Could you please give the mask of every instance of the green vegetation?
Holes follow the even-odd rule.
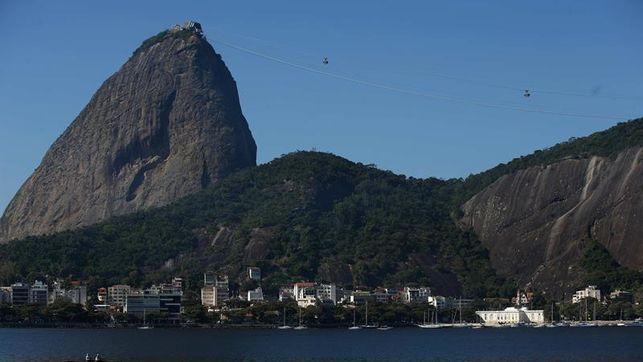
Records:
[[[594,240],[590,240],[587,244],[581,261],[581,265],[587,274],[584,284],[591,285],[596,285],[604,293],[614,289],[630,290],[631,291],[643,287],[643,273],[629,269],[618,264],[603,245]]]
[[[51,279],[57,277],[86,280],[90,289],[122,282],[137,286],[168,280],[172,275],[182,275],[187,281],[188,292],[196,295],[203,271],[224,271],[239,283],[246,266],[260,266],[265,277],[261,284],[266,293],[274,295],[280,285],[298,279],[328,281],[349,287],[393,286],[403,284],[429,284],[437,293],[475,297],[513,295],[511,282],[498,277],[490,264],[487,251],[472,232],[461,230],[454,222],[451,213],[470,197],[503,175],[531,166],[544,165],[566,158],[599,155],[610,157],[628,147],[643,145],[643,119],[638,119],[586,137],[572,140],[515,160],[464,180],[415,179],[376,169],[372,166],[353,163],[334,155],[314,152],[294,152],[261,166],[241,171],[228,177],[217,185],[163,208],[135,214],[77,230],[30,238],[0,246],[0,283],[6,284],[18,280]],[[598,243],[593,243],[587,250],[583,264],[588,271],[588,282],[607,288],[611,287],[636,288],[642,284],[640,274],[621,268]],[[169,35],[163,32],[144,42],[139,51]],[[187,31],[177,31],[174,36],[188,36]]]
[[[0,282],[5,283],[22,278],[28,279],[58,277],[88,280],[90,288],[118,283],[141,285],[167,280],[174,274],[187,278],[188,289],[200,288],[201,274],[207,270],[223,270],[240,282],[246,265],[261,266],[265,278],[262,285],[268,293],[275,293],[280,284],[298,279],[325,280],[348,286],[398,285],[404,283],[426,284],[445,294],[472,296],[507,295],[513,292],[510,284],[497,277],[489,262],[487,252],[473,234],[459,229],[449,216],[449,198],[441,191],[446,182],[436,179],[420,180],[397,175],[323,153],[297,152],[258,167],[242,171],[227,178],[219,184],[164,208],[113,219],[108,222],[76,230],[12,242],[0,247]]]

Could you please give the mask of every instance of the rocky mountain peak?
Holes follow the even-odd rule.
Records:
[[[217,182],[233,171],[256,164],[256,145],[241,110],[235,81],[221,58],[206,40],[198,23],[189,22],[164,31],[145,41],[119,70],[105,81],[77,117],[48,150],[41,163],[16,194],[0,220],[0,241],[70,229],[99,222],[114,216],[165,205]]]

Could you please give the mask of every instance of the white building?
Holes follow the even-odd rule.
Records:
[[[572,303],[578,303],[582,301],[582,299],[589,298],[593,298],[599,301],[601,301],[601,293],[599,289],[598,290],[596,286],[592,285],[589,286],[583,290],[578,290],[572,297]]]
[[[489,325],[500,324],[532,323],[544,323],[544,310],[530,310],[525,307],[519,309],[514,307],[508,307],[503,310],[487,311],[476,311],[476,314],[482,319],[484,323]]]
[[[296,301],[299,306],[305,308],[309,306],[315,306],[317,299],[316,284],[313,282],[298,282],[293,285],[293,295]]]
[[[221,305],[230,298],[229,285],[229,280],[227,276],[218,276],[214,277],[209,274],[204,274],[204,286],[201,290],[201,297],[202,305],[212,307],[219,306]]]
[[[60,281],[55,281],[53,284],[53,288],[49,297],[50,303],[58,299],[63,299],[67,300],[72,303],[77,304],[86,305],[87,297],[87,290],[86,286],[76,283],[69,289],[64,289]]]
[[[29,303],[36,304],[47,305],[49,300],[48,290],[48,286],[40,281],[36,280],[30,289],[29,296]]]
[[[262,289],[263,288],[259,287],[253,290],[249,290],[247,293],[247,301],[251,302],[254,301],[263,301],[264,299]]]
[[[430,288],[426,287],[415,288],[409,287],[404,287],[402,299],[404,303],[424,303],[428,302],[428,298],[430,295]]]
[[[316,286],[316,298],[322,302],[328,302],[336,305],[337,299],[337,292],[335,284],[320,284]]]
[[[125,304],[127,296],[131,294],[132,288],[128,285],[114,285],[108,288],[107,300],[108,300],[107,304],[114,307],[118,307],[122,308]]]

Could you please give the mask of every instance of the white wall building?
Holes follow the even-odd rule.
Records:
[[[221,305],[230,298],[229,284],[229,280],[227,276],[218,276],[214,277],[209,274],[204,274],[204,282],[205,286],[201,289],[201,299],[202,305],[212,307],[219,306]]]
[[[409,287],[404,287],[402,299],[404,303],[424,303],[428,302],[428,298],[430,295],[430,288],[426,287],[415,288]]]
[[[127,295],[131,294],[132,288],[128,285],[114,285],[108,288],[108,293],[107,297],[108,301],[107,304],[114,307],[124,307],[126,301]]]
[[[247,293],[247,301],[251,302],[254,301],[263,301],[264,299],[262,289],[263,288],[259,287],[253,290],[249,290]]]
[[[483,321],[486,324],[492,325],[497,324],[533,323],[544,323],[544,310],[530,310],[525,307],[519,309],[514,307],[508,307],[503,310],[487,311],[476,311],[476,313]]]
[[[336,304],[337,300],[337,292],[335,284],[320,284],[316,286],[316,298],[323,302],[328,302]]]
[[[589,298],[593,298],[599,301],[601,301],[601,293],[599,289],[598,290],[596,286],[592,285],[589,286],[583,290],[578,290],[572,297],[572,303],[577,303],[581,302],[582,299]]]

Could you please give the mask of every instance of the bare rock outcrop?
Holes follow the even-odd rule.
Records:
[[[165,205],[217,182],[233,171],[256,164],[256,146],[240,107],[235,81],[220,57],[202,35],[199,23],[191,23],[161,33],[147,40],[117,72],[104,82],[81,113],[49,149],[39,166],[18,191],[0,220],[0,241],[76,228],[102,221],[114,216]]]
[[[615,158],[595,157],[577,159],[566,159],[547,166],[532,167],[503,176],[466,202],[463,206],[464,216],[460,221],[467,227],[472,227],[489,251],[493,266],[502,274],[516,278],[521,285],[531,286],[539,290],[564,291],[578,284],[583,275],[578,265],[586,241],[592,239],[602,243],[620,264],[636,270],[643,270],[643,163],[643,148],[636,147],[620,152]]]

